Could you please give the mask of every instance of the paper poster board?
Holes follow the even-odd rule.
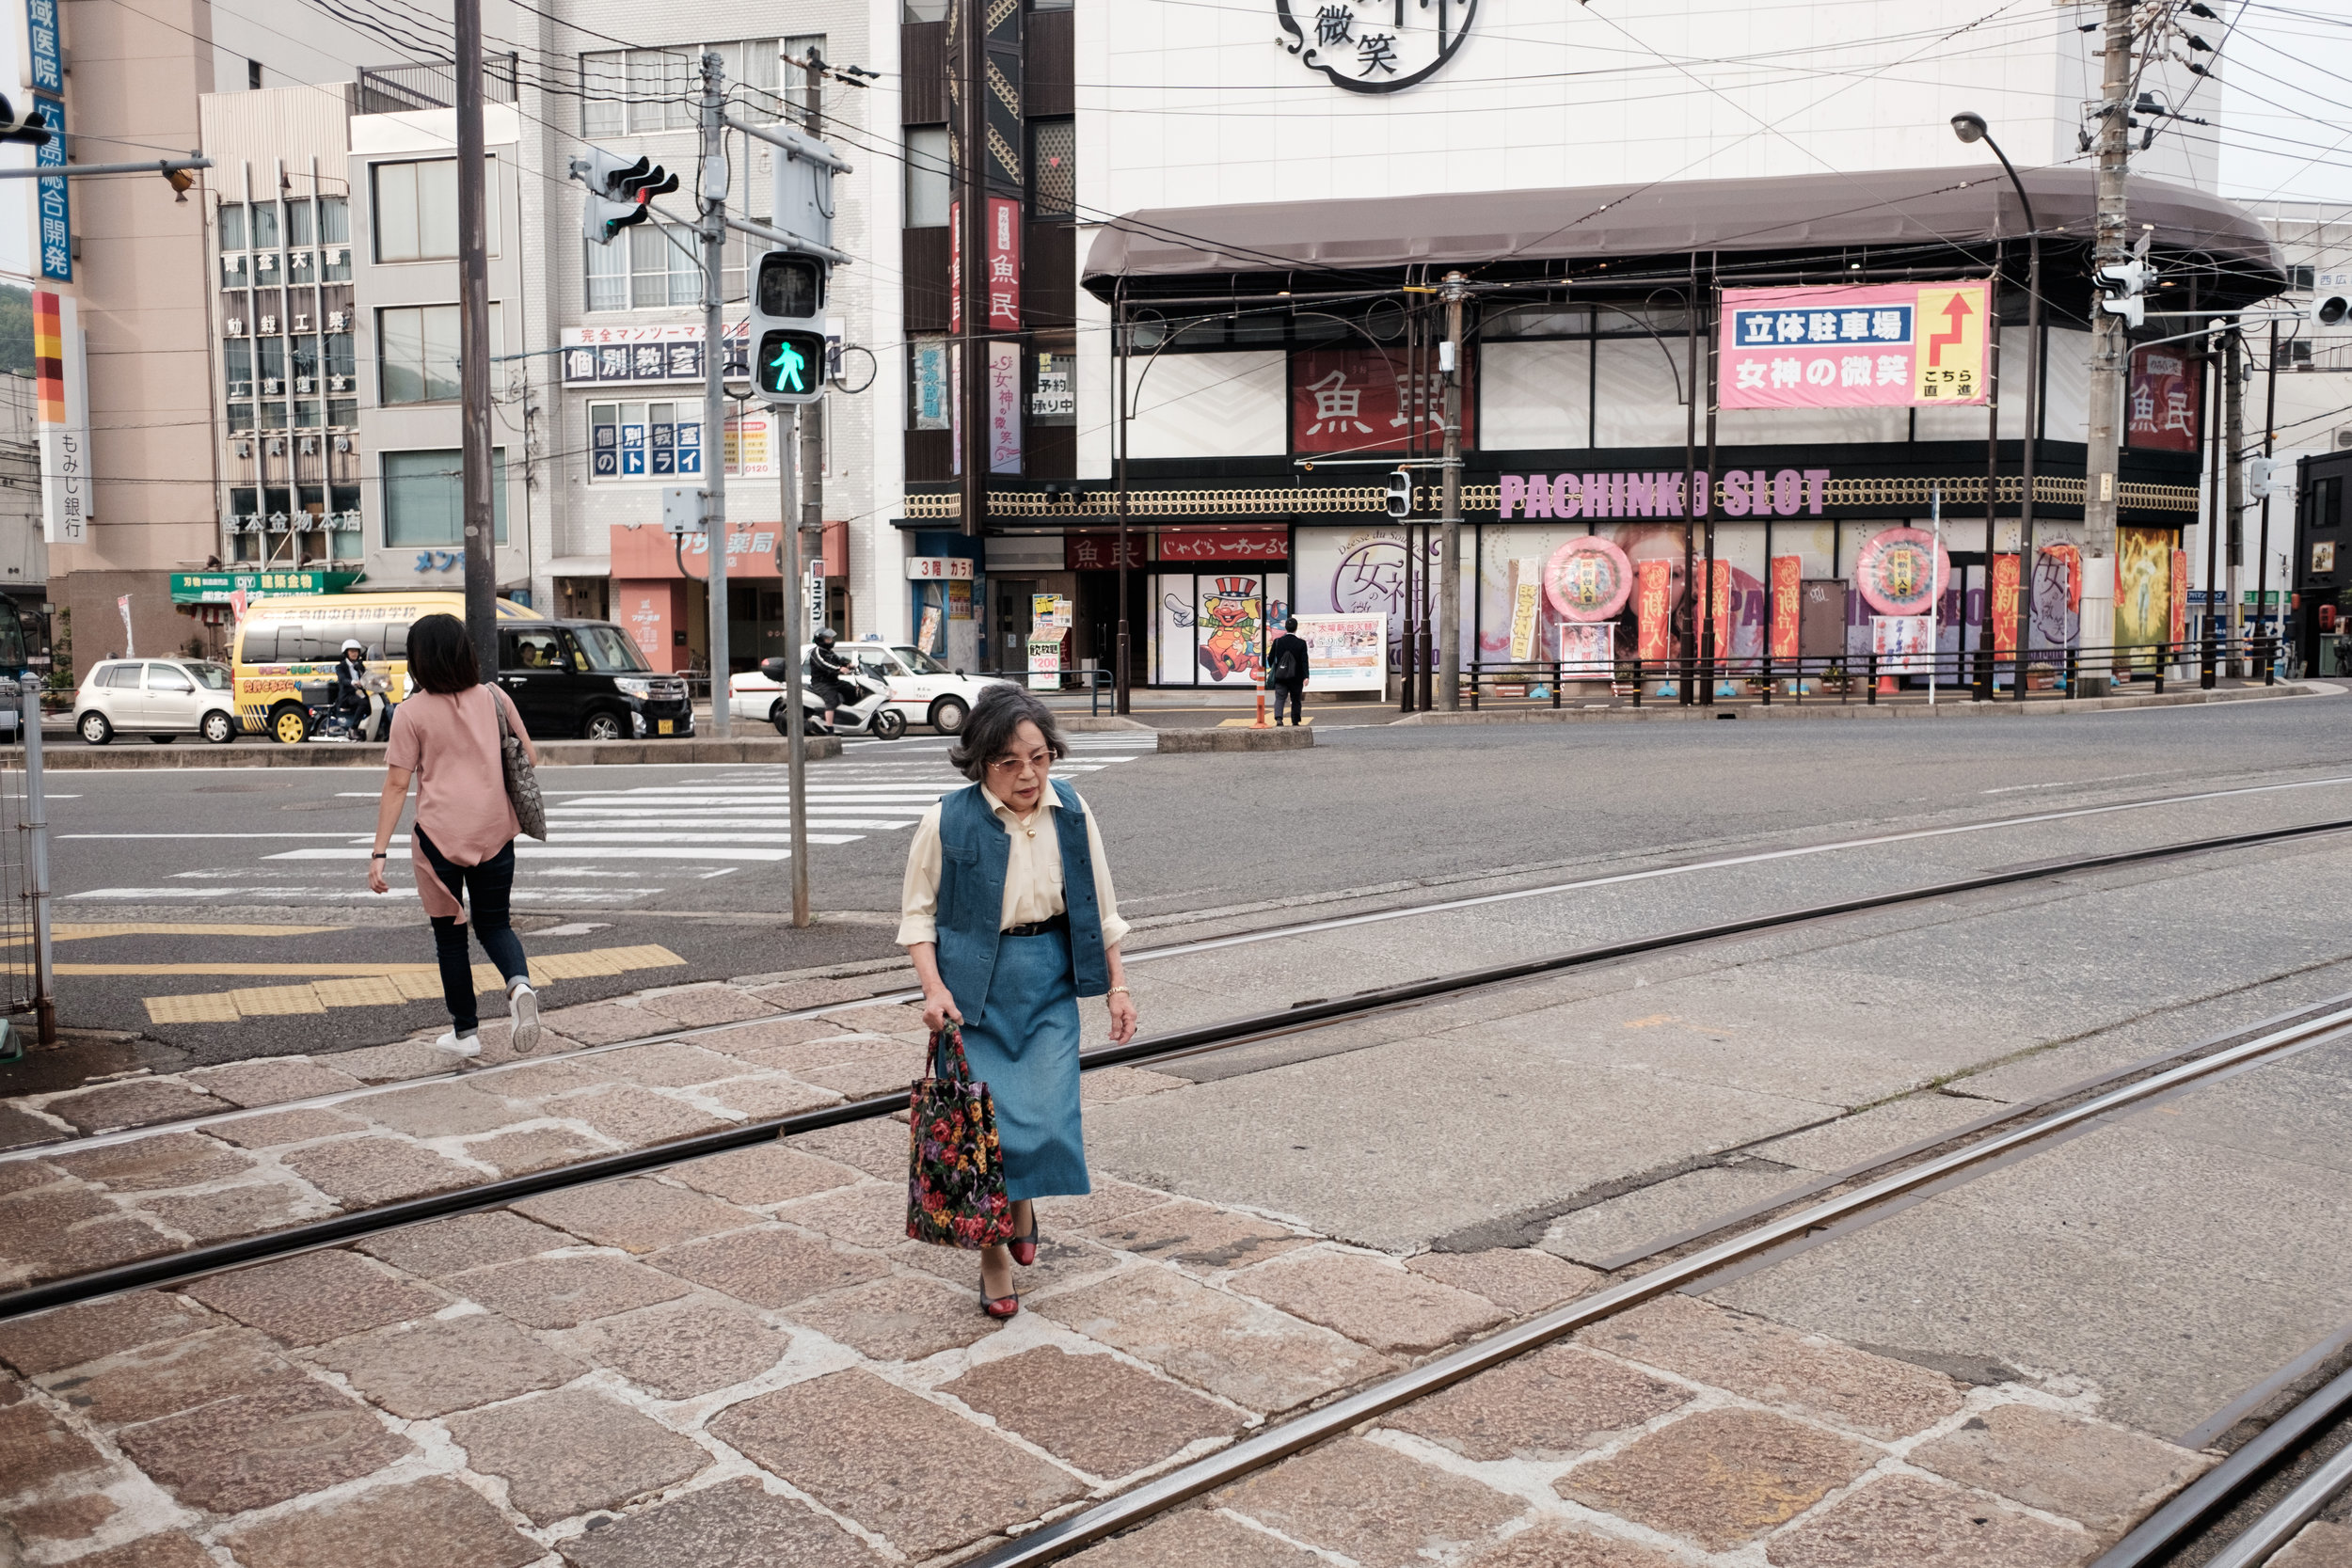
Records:
[[[1378,692],[1386,690],[1388,633],[1386,615],[1377,613],[1299,614],[1298,635],[1309,644],[1309,689],[1319,692],[1360,690]]]
[[[1613,623],[1565,623],[1557,627],[1558,656],[1562,663],[1561,679],[1593,681],[1613,679],[1615,672],[1615,626]]]
[[[1872,616],[1872,650],[1876,657],[1879,674],[1927,674],[1932,666],[1930,616]]]

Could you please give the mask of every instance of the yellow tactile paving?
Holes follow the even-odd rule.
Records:
[[[389,976],[377,975],[354,978],[341,978],[316,982],[310,989],[326,1006],[395,1006],[408,999],[407,993]]]
[[[326,1007],[310,985],[303,986],[237,989],[227,993],[243,1016],[278,1016],[324,1012]]]
[[[56,973],[61,975],[156,974],[215,975],[218,976],[379,975],[407,971],[435,971],[435,964],[369,962],[352,963],[321,962],[304,963],[201,962],[172,964],[56,964]]]
[[[233,998],[226,994],[197,994],[184,996],[148,998],[146,1004],[151,1022],[158,1023],[199,1022],[235,1022],[241,1016]]]
[[[242,1018],[318,1013],[332,1007],[395,1006],[407,1001],[437,1000],[441,993],[437,969],[431,964],[386,963],[371,965],[59,966],[59,974],[231,974],[335,972],[333,977],[294,986],[241,988],[223,992],[148,997],[143,1001],[152,1023],[234,1022]],[[619,974],[640,970],[684,966],[687,961],[660,944],[644,945],[549,955],[531,960],[529,974],[535,987],[558,980]],[[472,966],[477,990],[499,990],[502,979],[492,965]]]

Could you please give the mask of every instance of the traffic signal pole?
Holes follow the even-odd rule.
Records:
[[[492,485],[490,350],[487,325],[486,211],[481,0],[457,0],[455,10],[457,184],[460,253],[460,346],[462,531],[466,620],[481,679],[495,684],[500,665],[495,606],[498,583]]]
[[[702,461],[706,537],[708,542],[707,629],[712,735],[722,741],[730,737],[729,674],[731,667],[727,587],[729,532],[726,519],[723,437],[725,414],[723,287],[727,172],[722,116],[723,104],[722,55],[711,50],[701,56],[702,88],[699,103],[701,173],[698,182],[704,261],[705,359],[706,376]]]
[[[818,558],[822,550],[823,502],[822,458],[824,422],[821,404],[795,409],[793,417],[798,430],[800,511],[796,522],[804,534],[801,542],[803,563]],[[811,138],[821,139],[824,61],[813,44],[805,54],[804,124]],[[795,520],[787,503],[784,526],[791,528]],[[849,563],[841,562],[838,573],[846,578]],[[806,590],[796,581],[787,592]],[[834,567],[828,562],[826,575],[833,575]],[[825,379],[821,372],[816,378],[820,385]],[[814,532],[814,541],[805,535]]]
[[[2128,324],[2122,315],[2104,309],[2093,309],[2088,402],[2087,480],[2080,644],[2087,653],[2074,696],[2104,697],[2111,688],[2118,514],[2118,473]],[[2135,0],[2106,0],[2101,124],[2097,141],[2095,266],[2122,265],[2132,260],[2125,240],[2129,90],[2135,27]],[[2030,596],[2033,562],[2020,557],[2020,593]]]
[[[1467,277],[1461,272],[1449,272],[1441,282],[1447,332],[1441,345],[1442,420],[1441,521],[1438,623],[1440,642],[1438,707],[1449,712],[1459,708],[1461,637],[1461,361]]]

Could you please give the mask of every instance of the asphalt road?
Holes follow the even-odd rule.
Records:
[[[1079,736],[1070,773],[1104,822],[1123,911],[1152,927],[1200,912],[1416,900],[1499,877],[1551,879],[1625,864],[2230,785],[2352,773],[2352,700],[2317,697],[2107,714],[1940,721],[1329,728],[1308,752],[1159,755],[1117,734]],[[43,1077],[376,1043],[446,1022],[433,989],[305,1011],[276,1012],[270,991],[431,961],[431,944],[405,876],[385,899],[363,888],[377,781],[362,770],[61,772],[52,812],[63,1022],[137,1037],[52,1059]],[[549,846],[526,845],[516,903],[533,956],[595,954],[573,967],[612,971],[560,980],[550,1006],[665,984],[889,960],[906,840],[924,802],[961,782],[945,765],[946,743],[924,736],[890,745],[861,743],[809,769],[815,928],[790,928],[783,769],[732,766],[562,768],[544,775],[557,824]],[[2352,814],[2345,790],[2263,798],[2262,820]],[[2197,832],[2222,832],[2246,814],[2225,801],[2195,816]],[[2140,829],[2154,841],[2185,833],[2179,815]],[[2031,854],[2065,853],[2065,831],[2037,835]]]

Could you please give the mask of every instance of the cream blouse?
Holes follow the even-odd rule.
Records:
[[[1049,784],[1037,809],[1023,819],[982,785],[981,798],[1006,828],[1010,841],[999,929],[1041,921],[1066,911],[1058,836],[1051,812],[1059,809],[1056,793]],[[942,868],[941,803],[933,803],[922,816],[912,845],[902,890],[902,918],[896,940],[902,946],[936,942],[935,913]],[[1104,948],[1118,948],[1130,927],[1117,913],[1112,879],[1096,820],[1081,798]]]

